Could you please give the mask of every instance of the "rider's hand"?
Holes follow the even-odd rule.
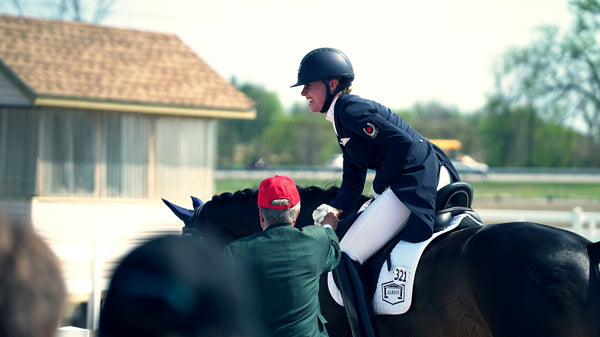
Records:
[[[328,213],[333,213],[337,216],[340,212],[340,210],[326,204],[322,204],[316,208],[313,212],[312,215],[314,222],[315,225],[321,225],[324,218]]]
[[[329,212],[323,219],[322,224],[325,225],[329,225],[333,228],[334,232],[337,228],[337,227],[339,220],[338,216],[332,212]]]

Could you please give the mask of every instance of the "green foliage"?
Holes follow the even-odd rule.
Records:
[[[249,83],[245,83],[238,88],[256,103],[258,117],[265,121],[273,121],[285,117],[285,112],[281,103],[276,93],[268,91],[263,87],[254,85]],[[265,128],[268,127],[268,122],[267,125],[260,124],[256,126]],[[260,129],[256,131],[263,131]]]
[[[458,127],[464,119],[456,108],[450,108],[436,102],[430,102],[426,103],[417,103],[413,106],[412,111],[413,117],[410,123],[412,127],[428,138],[455,138],[456,134],[454,127]],[[453,126],[453,128],[449,128],[449,126]]]
[[[564,116],[558,104],[548,107],[543,114],[538,113],[537,106],[530,104],[517,104],[516,101],[523,103],[528,100],[513,100],[515,96],[508,99],[499,95],[490,97],[486,106],[480,111],[471,115],[465,114],[452,107],[447,107],[435,102],[417,103],[410,109],[397,112],[403,119],[426,137],[459,139],[462,144],[461,154],[466,154],[493,167],[600,167],[600,157],[589,155],[600,150],[588,137],[563,124]],[[263,159],[268,166],[308,166],[315,167],[324,166],[330,158],[340,151],[330,122],[326,121],[322,114],[311,113],[305,104],[296,103],[287,114],[282,108],[277,96],[261,87],[245,83],[241,88],[252,99],[257,103],[257,120],[219,120],[218,166],[223,167],[246,167],[259,158]]]
[[[307,105],[295,104],[290,114],[285,113],[276,93],[267,91],[262,87],[247,83],[238,88],[256,103],[257,116],[256,120],[219,120],[218,137],[218,154],[217,164],[221,167],[246,167],[261,157],[268,166],[291,165],[303,166],[308,165],[314,166],[325,165],[328,159],[340,151],[331,124],[325,120],[321,114],[314,114],[310,113]]]
[[[283,120],[271,124],[262,137],[263,147],[268,150],[267,162],[282,165],[302,165],[319,166],[324,165],[331,156],[340,151],[335,136],[331,123],[325,120],[321,114],[313,114],[305,113],[303,114],[294,114]]]
[[[496,148],[490,154],[488,162],[493,165],[546,166],[599,166],[596,153],[600,145],[600,62],[600,45],[598,39],[600,35],[600,2],[596,0],[572,0],[570,4],[576,19],[574,25],[569,31],[562,33],[555,27],[543,27],[538,30],[538,36],[530,45],[508,50],[503,56],[496,72],[497,84],[496,92],[489,100],[483,113],[488,115],[482,124],[482,137],[488,138],[485,143]],[[576,124],[585,137],[568,128]]]
[[[533,42],[527,46],[511,48],[502,56],[495,71],[496,89],[488,98],[487,104],[479,112],[469,115],[450,107],[434,102],[417,103],[411,109],[396,112],[408,123],[427,138],[447,138],[461,140],[462,152],[493,167],[600,167],[600,96],[600,0],[571,0],[570,4],[575,18],[573,27],[565,33],[552,26],[540,27]],[[287,115],[282,109],[276,95],[254,85],[246,84],[240,88],[257,103],[258,118],[254,121],[220,121],[219,142],[219,166],[241,166],[256,158],[264,157],[269,165],[324,165],[339,149],[329,123],[319,114],[310,114],[306,105],[296,103]]]
[[[218,121],[218,152],[217,165],[224,167],[244,167],[258,158],[264,157],[266,152],[262,145],[261,136],[264,132],[274,121],[281,120],[285,117],[285,112],[276,93],[267,91],[264,87],[249,84],[245,84],[238,88],[256,103],[257,118],[253,120],[246,120],[226,119]]]
[[[414,105],[410,111],[406,110],[399,113],[404,120],[416,130],[424,136],[430,139],[458,139],[462,145],[461,154],[467,154],[479,160],[485,160],[485,151],[481,143],[475,121],[476,117],[464,114],[454,107],[445,106],[437,102],[419,102]]]
[[[514,107],[504,104],[500,99],[490,100],[482,113],[482,117],[479,121],[480,135],[484,147],[488,150],[486,158],[487,164],[494,167],[579,167],[594,166],[587,158],[585,148],[586,138],[571,128],[567,128],[557,121],[543,119],[537,115],[531,113],[532,107]],[[523,123],[533,116],[531,123]]]
[[[583,31],[598,31],[600,28],[600,1],[596,0],[571,0],[570,3],[571,8],[576,17],[576,19],[574,27],[576,32]]]

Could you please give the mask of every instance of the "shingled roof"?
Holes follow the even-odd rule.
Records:
[[[182,114],[218,117],[232,117],[251,118],[255,116],[254,103],[233,85],[222,78],[175,35],[115,28],[81,23],[0,15],[0,70],[11,77],[16,85],[22,89],[35,105],[78,107],[126,111]]]

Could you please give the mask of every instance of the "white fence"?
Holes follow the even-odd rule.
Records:
[[[486,224],[516,221],[527,221],[540,223],[554,226],[566,229],[582,235],[592,241],[596,241],[600,240],[600,212],[584,212],[581,207],[576,207],[571,211],[547,211],[549,210],[539,211],[534,210],[480,209],[476,210]]]

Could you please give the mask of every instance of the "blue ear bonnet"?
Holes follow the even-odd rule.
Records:
[[[202,236],[200,230],[200,224],[199,220],[201,215],[202,215],[206,205],[211,201],[204,203],[199,199],[193,196],[191,196],[193,207],[191,210],[174,204],[166,200],[161,198],[161,199],[178,218],[183,221],[184,225],[182,229],[182,236],[189,236],[195,234],[200,234],[200,238]]]

